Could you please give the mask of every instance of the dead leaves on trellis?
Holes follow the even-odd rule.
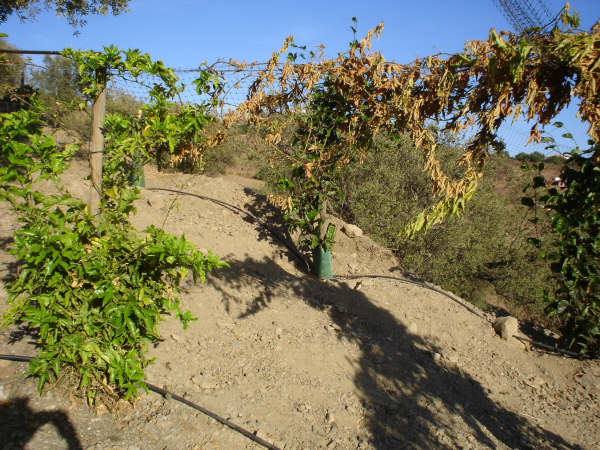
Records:
[[[351,44],[350,50],[332,59],[319,58],[299,64],[284,58],[294,39],[288,37],[253,82],[246,101],[224,117],[225,126],[241,121],[267,129],[265,140],[273,151],[272,158],[286,158],[297,164],[305,164],[302,153],[281,151],[282,131],[311,105],[311,97],[326,79],[329,87],[324,92],[343,96],[349,106],[340,115],[335,131],[342,139],[325,151],[315,152],[313,147],[324,144],[312,140],[309,131],[305,148],[313,151],[307,176],[316,176],[336,166],[367,157],[374,137],[379,133],[407,133],[423,152],[424,166],[439,202],[418,217],[406,230],[410,234],[439,222],[448,214],[459,212],[475,191],[488,150],[502,123],[523,117],[532,123],[529,141],[540,142],[542,127],[549,123],[575,97],[580,100],[578,116],[589,124],[589,135],[597,142],[600,136],[600,96],[597,89],[600,79],[600,25],[587,32],[555,29],[549,33],[532,33],[520,35],[492,30],[487,41],[467,41],[462,53],[449,56],[438,54],[419,59],[404,65],[386,61],[380,52],[371,52],[372,39],[381,35],[382,23],[360,40]],[[449,177],[442,169],[436,154],[436,134],[426,125],[433,122],[441,124],[444,131],[458,133],[469,130],[473,133],[459,161],[463,176],[457,180]]]

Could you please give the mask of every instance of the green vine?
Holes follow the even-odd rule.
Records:
[[[582,153],[574,149],[565,160],[560,176],[561,186],[547,188],[543,177],[534,177],[532,186],[535,191],[533,195],[522,199],[522,203],[534,209],[540,207],[550,211],[552,222],[553,249],[540,255],[549,262],[551,269],[559,283],[559,288],[554,292],[545,292],[546,312],[549,316],[558,318],[561,327],[563,344],[581,353],[588,353],[595,356],[600,355],[600,168],[594,163],[593,156],[598,154],[600,145],[590,140],[591,147]],[[540,248],[541,241],[535,237],[528,240],[532,244]],[[549,138],[552,143],[548,147],[555,147],[553,139]],[[572,138],[569,132],[562,137]],[[541,171],[543,162],[536,166]]]
[[[91,404],[100,392],[105,399],[136,396],[139,388],[145,389],[144,369],[151,362],[147,357],[147,343],[157,343],[160,338],[158,326],[162,316],[174,312],[185,328],[195,317],[180,307],[178,296],[180,282],[190,272],[195,281],[205,281],[205,272],[227,265],[211,253],[200,253],[183,237],[173,236],[153,226],[140,233],[131,225],[129,218],[135,210],[133,203],[140,191],[129,183],[130,166],[137,150],[147,157],[153,148],[162,144],[154,133],[147,133],[148,125],[144,118],[178,92],[177,80],[171,70],[135,50],[122,52],[107,46],[105,54],[65,50],[64,54],[77,61],[85,95],[92,101],[114,74],[128,74],[136,78],[146,73],[157,75],[163,81],[155,83],[151,90],[153,102],[137,121],[111,114],[104,125],[106,140],[100,218],[96,221],[88,214],[87,205],[67,194],[58,177],[67,167],[76,147],[58,148],[51,137],[40,134],[42,107],[33,99],[31,109],[0,115],[0,199],[7,201],[19,216],[21,227],[15,232],[13,252],[20,263],[16,279],[7,285],[10,307],[1,317],[2,327],[23,322],[38,330],[39,355],[30,363],[29,372],[39,380],[38,389],[64,375],[72,376]],[[210,119],[205,116],[205,105],[196,105],[194,119],[197,126],[184,136],[193,141],[194,135]],[[39,179],[51,180],[60,194],[48,195],[36,189]]]

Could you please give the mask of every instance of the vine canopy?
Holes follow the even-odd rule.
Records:
[[[446,215],[460,211],[475,191],[490,145],[495,143],[498,130],[503,123],[523,118],[532,124],[529,141],[540,142],[543,128],[575,98],[579,100],[578,117],[589,125],[588,134],[597,143],[600,137],[600,23],[588,31],[577,30],[578,17],[570,11],[568,3],[562,13],[562,23],[546,34],[539,29],[529,29],[520,34],[491,30],[486,41],[467,41],[462,52],[453,55],[437,54],[402,65],[387,61],[380,52],[371,50],[372,39],[381,35],[383,22],[360,40],[353,40],[348,51],[330,60],[319,56],[296,63],[297,53],[288,52],[294,45],[292,37],[287,38],[251,87],[247,100],[225,118],[226,125],[238,120],[268,126],[267,142],[275,149],[273,154],[288,158],[298,158],[277,148],[286,125],[281,113],[291,111],[300,114],[309,108],[316,92],[331,99],[338,107],[342,98],[345,106],[333,109],[339,114],[331,123],[338,138],[337,143],[322,149],[310,163],[308,174],[325,173],[334,161],[338,167],[356,158],[364,159],[372,148],[373,138],[379,132],[408,133],[423,153],[424,165],[438,202],[419,215],[406,229],[409,235],[440,222]],[[461,156],[462,175],[457,180],[445,173],[436,154],[436,133],[427,126],[433,122],[439,124],[441,130],[455,134],[468,130],[472,135]],[[600,153],[593,154],[594,165],[600,164]],[[315,142],[307,143],[306,148],[314,148]]]

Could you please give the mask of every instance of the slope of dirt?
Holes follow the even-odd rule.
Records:
[[[202,249],[209,249],[227,261],[230,267],[210,274],[205,285],[186,284],[181,303],[199,318],[185,332],[173,317],[161,323],[162,342],[150,351],[156,359],[147,371],[148,381],[176,393],[227,418],[281,448],[297,449],[492,448],[600,448],[600,410],[598,406],[600,370],[598,362],[571,360],[528,348],[514,338],[507,342],[495,335],[489,321],[493,319],[458,298],[406,282],[392,255],[366,237],[351,239],[339,231],[332,266],[339,277],[325,283],[305,274],[297,258],[257,221],[250,219],[232,206],[247,210],[274,229],[279,229],[277,215],[260,195],[249,189],[242,177],[211,178],[178,174],[165,174],[146,169],[147,187],[138,203],[134,223],[140,228],[153,224],[184,235]],[[142,395],[133,408],[123,403],[111,414],[101,407],[93,413],[62,384],[38,397],[34,381],[25,377],[23,364],[0,360],[0,448],[226,449],[259,448],[257,444],[184,405],[154,394]],[[7,252],[16,223],[4,205],[0,221],[0,277],[6,282],[14,271],[14,261]],[[24,330],[12,328],[0,332],[0,353],[35,355],[32,337]],[[64,180],[72,194],[85,199],[85,164],[77,161]],[[230,206],[198,197],[205,196],[227,202]]]

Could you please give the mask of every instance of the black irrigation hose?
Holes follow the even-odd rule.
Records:
[[[206,415],[257,443],[270,450],[281,450],[281,449],[253,434],[230,421],[178,395],[147,382],[144,382],[148,389],[161,395],[166,398],[172,398]],[[0,359],[21,362],[29,362],[35,358],[30,356],[0,354]]]
[[[451,294],[442,290],[427,282],[414,280],[408,278],[384,275],[368,274],[360,274],[358,275],[334,275],[333,279],[348,279],[371,278],[380,278],[394,280],[419,286],[436,292],[447,297],[480,318],[484,319],[486,318],[467,305]]]
[[[199,411],[226,426],[250,439],[255,442],[271,450],[280,450],[279,448],[244,429],[226,419],[221,417],[210,411],[176,394],[173,394],[163,389],[146,382],[145,381],[146,386],[151,390],[165,397],[170,397]]]
[[[310,265],[299,251],[292,245],[278,232],[247,211],[241,208],[229,203],[203,195],[173,189],[156,187],[158,188],[145,188],[146,190],[163,191],[192,196],[215,203],[232,211],[240,213],[250,218],[261,226],[286,247],[310,270]],[[431,290],[447,297],[481,319],[489,320],[451,294],[442,290],[431,284],[424,281],[419,281],[401,277],[382,275],[362,274],[364,275],[333,275],[334,279],[380,278],[395,280],[416,285],[423,288]],[[568,350],[553,347],[543,343],[526,338],[515,336],[520,341],[529,343],[549,351],[577,358],[593,358],[589,355],[576,353]]]
[[[28,362],[35,358],[30,356],[10,355],[0,354],[0,359],[8,360],[12,361],[21,362]]]
[[[263,222],[258,218],[247,211],[235,205],[216,199],[206,196],[189,192],[167,188],[153,187],[141,188],[143,189],[153,191],[164,191],[178,194],[191,196],[212,202],[223,207],[230,210],[230,211],[239,213],[251,219],[271,234],[276,239],[292,252],[305,267],[310,271],[310,265],[296,247],[291,244],[277,231]]]
[[[543,343],[519,336],[514,335],[513,337],[524,343],[528,343],[532,345],[540,347],[551,352],[556,353],[563,354],[574,358],[583,359],[593,359],[589,354],[581,354],[569,351],[564,349],[558,348],[553,347],[549,345]]]
[[[457,298],[449,293],[444,291],[429,283],[400,277],[380,275],[363,274],[365,275],[352,275],[348,276],[342,275],[334,275],[333,279],[348,279],[371,278],[379,278],[395,280],[413,284],[436,292],[449,298],[469,311],[480,318],[485,320],[491,323],[491,321],[477,312],[472,308],[462,302]],[[552,352],[566,355],[571,357],[578,358],[591,359],[591,356],[587,354],[582,354],[559,348],[548,345],[541,342],[515,335],[513,337],[524,343],[528,343]]]

